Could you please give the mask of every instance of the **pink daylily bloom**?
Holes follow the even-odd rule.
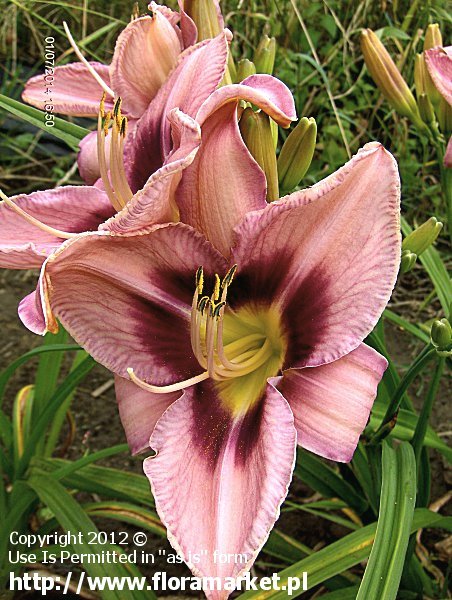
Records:
[[[102,92],[106,90],[108,94],[105,104],[106,111],[112,109],[115,98],[122,97],[122,112],[129,120],[129,130],[133,130],[137,120],[145,111],[183,55],[184,48],[195,43],[196,35],[189,18],[185,16],[179,29],[180,15],[165,7],[152,2],[149,6],[154,15],[136,18],[122,31],[117,40],[111,64],[107,65],[95,62],[87,63],[73,63],[55,67],[52,89],[52,102],[55,112],[75,116],[97,116]],[[93,184],[100,176],[97,164],[96,133],[92,132],[80,142],[79,169],[84,180],[89,184]],[[43,82],[43,74],[30,78],[26,84],[22,96],[24,101],[41,109],[49,102]],[[207,95],[216,88],[206,91]]]
[[[430,49],[425,52],[425,58],[429,73],[436,88],[449,104],[452,105],[452,46],[443,48],[439,47]]]
[[[363,342],[385,308],[396,280],[400,257],[399,204],[400,194],[398,173],[394,158],[377,143],[369,144],[342,168],[308,190],[297,192],[266,206],[265,187],[250,178],[243,181],[243,202],[251,211],[224,224],[222,209],[213,195],[208,207],[196,203],[189,215],[203,233],[184,223],[167,224],[138,235],[108,231],[88,233],[66,242],[46,260],[41,273],[40,298],[48,324],[57,316],[69,332],[93,357],[116,374],[121,415],[132,450],[155,449],[156,455],[145,460],[144,468],[151,484],[157,508],[172,544],[197,576],[235,577],[249,569],[277,519],[291,479],[297,442],[313,452],[338,461],[350,460],[369,415],[378,385],[388,362]],[[223,162],[219,159],[217,188],[221,203],[229,200],[220,187],[228,184]],[[242,563],[215,561],[215,553],[247,555]],[[201,189],[215,191],[215,170],[209,168]],[[209,592],[210,599],[225,600],[228,591]],[[239,187],[230,171],[232,196]],[[199,552],[202,561],[195,564],[188,558]],[[208,162],[200,149],[195,161]],[[231,197],[229,206],[235,210],[236,198]],[[190,169],[202,169],[193,162]]]

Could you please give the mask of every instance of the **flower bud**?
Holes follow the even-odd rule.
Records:
[[[189,15],[196,25],[198,33],[197,42],[213,38],[220,34],[224,27],[224,22],[219,5],[218,0],[184,0],[184,11]],[[236,73],[236,67],[230,50],[228,56],[228,65],[223,80],[222,84],[230,84],[235,81]]]
[[[270,38],[266,35],[264,35],[255,51],[253,61],[256,67],[256,73],[272,74],[274,66],[276,51],[276,41],[274,37]]]
[[[436,111],[439,125],[441,131],[445,136],[446,138],[449,137],[452,132],[452,106],[448,103],[446,99],[441,96],[438,106]]]
[[[219,8],[214,0],[185,0],[184,5],[184,10],[192,19],[196,25],[198,32],[198,41],[215,37],[222,31],[224,23],[220,22],[221,16],[219,13]]]
[[[433,105],[437,108],[440,101],[441,96],[433,82],[427,68],[425,61],[424,54],[417,54],[415,58],[414,71],[414,77],[416,92],[418,100],[421,94],[426,94]]]
[[[433,24],[429,24],[426,31],[424,41],[424,48],[423,46],[424,51],[428,50],[428,49],[440,46],[442,47],[443,45],[442,35],[438,24],[437,23]]]
[[[452,328],[449,322],[445,317],[443,319],[434,321],[431,328],[431,342],[441,356],[452,356]]]
[[[297,186],[308,170],[312,160],[315,148],[317,129],[314,118],[303,117],[287,138],[282,148],[277,163],[280,188],[285,192],[289,191]]]
[[[256,68],[253,62],[245,58],[239,61],[237,67],[237,73],[235,81],[238,83],[250,76],[256,74]]]
[[[434,217],[432,217],[408,235],[402,242],[402,251],[408,251],[419,256],[435,241],[442,229],[443,224]]]
[[[416,262],[417,258],[416,254],[412,253],[408,250],[402,251],[400,267],[400,273],[404,274],[412,270]]]
[[[398,69],[384,46],[374,32],[369,29],[363,29],[361,36],[361,46],[365,62],[370,74],[382,93],[396,110],[400,114],[409,118],[417,125],[424,126],[420,118],[414,97]]]
[[[435,115],[434,111],[433,106],[428,96],[425,93],[418,96],[418,100],[417,101],[420,115],[422,119],[425,123],[430,124],[435,121]]]
[[[243,139],[248,149],[253,157],[265,173],[267,184],[267,200],[272,201],[278,199],[279,195],[277,167],[272,131],[270,123],[270,119],[266,113],[262,111],[255,112],[250,106],[243,111],[240,121],[240,128]]]

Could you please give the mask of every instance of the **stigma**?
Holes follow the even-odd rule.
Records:
[[[120,97],[116,100],[113,110],[105,113],[105,92],[101,100],[98,116],[97,139],[97,151],[99,168],[103,184],[108,197],[112,205],[117,212],[121,211],[133,196],[125,174],[123,155],[124,147],[124,141],[127,130],[127,118],[121,115],[121,105],[122,101]],[[109,170],[107,164],[106,139],[109,134],[111,131],[111,141],[109,155]]]
[[[241,319],[227,304],[228,290],[232,283],[238,267],[234,265],[222,279],[215,273],[213,288],[210,294],[204,294],[204,273],[202,267],[198,268],[195,278],[195,289],[192,301],[190,320],[190,338],[192,351],[202,370],[200,374],[187,380],[164,386],[153,386],[136,376],[132,368],[127,369],[130,379],[142,388],[154,393],[167,393],[184,389],[207,379],[211,379],[217,382],[226,382],[249,374],[274,361],[275,355],[275,344],[265,327],[260,328],[242,329],[242,335],[229,337],[229,342],[225,344],[225,315],[229,322],[241,323]]]

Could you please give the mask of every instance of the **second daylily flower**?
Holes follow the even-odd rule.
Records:
[[[139,451],[151,446],[157,455],[144,461],[159,513],[171,542],[197,576],[235,577],[249,569],[277,518],[291,478],[297,444],[333,460],[350,461],[369,414],[387,360],[362,342],[376,323],[389,298],[396,279],[400,259],[399,182],[395,160],[378,144],[369,144],[342,169],[313,187],[266,206],[264,186],[259,178],[238,179],[234,170],[225,172],[218,153],[208,155],[218,144],[213,123],[211,135],[185,176],[176,198],[187,223],[169,224],[139,235],[104,231],[69,240],[45,262],[41,276],[41,299],[49,322],[54,314],[92,356],[116,374],[121,415],[132,450]],[[215,560],[215,552],[245,557],[239,562]],[[210,592],[210,598],[225,599],[229,592]],[[195,200],[210,191],[209,203]],[[232,214],[239,204],[237,193],[242,201],[240,215]],[[195,564],[189,557],[199,553],[201,561]]]

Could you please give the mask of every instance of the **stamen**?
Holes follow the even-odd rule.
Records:
[[[209,375],[207,371],[202,373],[199,375],[178,383],[164,386],[155,386],[147,383],[135,375],[133,368],[127,368],[127,372],[131,380],[137,385],[143,389],[153,393],[162,394],[182,390],[195,384],[208,379]]]
[[[115,194],[110,182],[108,174],[108,170],[105,157],[105,135],[106,137],[105,128],[107,128],[107,134],[108,132],[108,123],[111,116],[109,112],[105,117],[102,114],[102,105],[98,115],[97,144],[97,152],[100,175],[108,197],[112,205],[118,213],[122,209],[121,205]]]
[[[71,233],[62,231],[45,224],[40,221],[25,211],[17,205],[0,190],[0,198],[12,209],[21,216],[27,221],[41,230],[51,235],[64,239],[70,239],[76,237],[79,233]]]
[[[79,59],[87,68],[90,73],[99,84],[105,92],[114,98],[115,94],[111,89],[104,81],[91,65],[83,55],[77,45],[72,35],[66,22],[63,20],[63,26],[67,37],[76,55]]]

